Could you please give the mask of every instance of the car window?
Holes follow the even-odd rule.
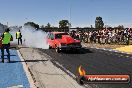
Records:
[[[47,37],[48,37],[49,40],[50,38],[50,34],[49,32]]]
[[[61,39],[62,37],[62,35],[68,35],[68,33],[59,33],[61,34],[56,34],[55,37],[55,39]]]
[[[56,34],[55,37],[55,39],[61,39],[62,37],[62,35],[60,34]]]
[[[54,39],[54,35],[52,34],[50,34],[50,39]]]

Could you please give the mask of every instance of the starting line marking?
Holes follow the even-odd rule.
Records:
[[[8,88],[24,88],[24,86],[22,85],[16,85],[18,86],[7,87]]]

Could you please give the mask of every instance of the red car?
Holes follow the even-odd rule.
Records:
[[[80,41],[73,38],[67,33],[63,32],[50,32],[48,35],[48,40],[49,48],[55,48],[56,49],[56,53],[57,51],[58,53],[63,50],[74,50],[72,49],[76,50],[81,49],[82,45],[81,47],[81,42]]]

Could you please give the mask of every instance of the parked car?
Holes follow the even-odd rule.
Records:
[[[49,48],[54,48],[56,51],[57,52],[59,53],[64,50],[77,50],[81,49],[82,46],[80,40],[77,40],[71,37],[68,33],[62,32],[51,32],[49,33],[47,38],[49,39],[47,39],[49,46]]]

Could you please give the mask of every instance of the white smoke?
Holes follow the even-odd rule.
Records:
[[[34,29],[34,28],[30,26],[25,26],[27,27],[23,27],[21,30],[23,45],[24,45],[28,47],[37,48],[48,49],[49,47],[49,45],[47,43],[47,33],[43,31]],[[12,32],[14,38],[13,43],[17,44],[17,39],[15,39],[16,37],[15,38],[15,33]]]

